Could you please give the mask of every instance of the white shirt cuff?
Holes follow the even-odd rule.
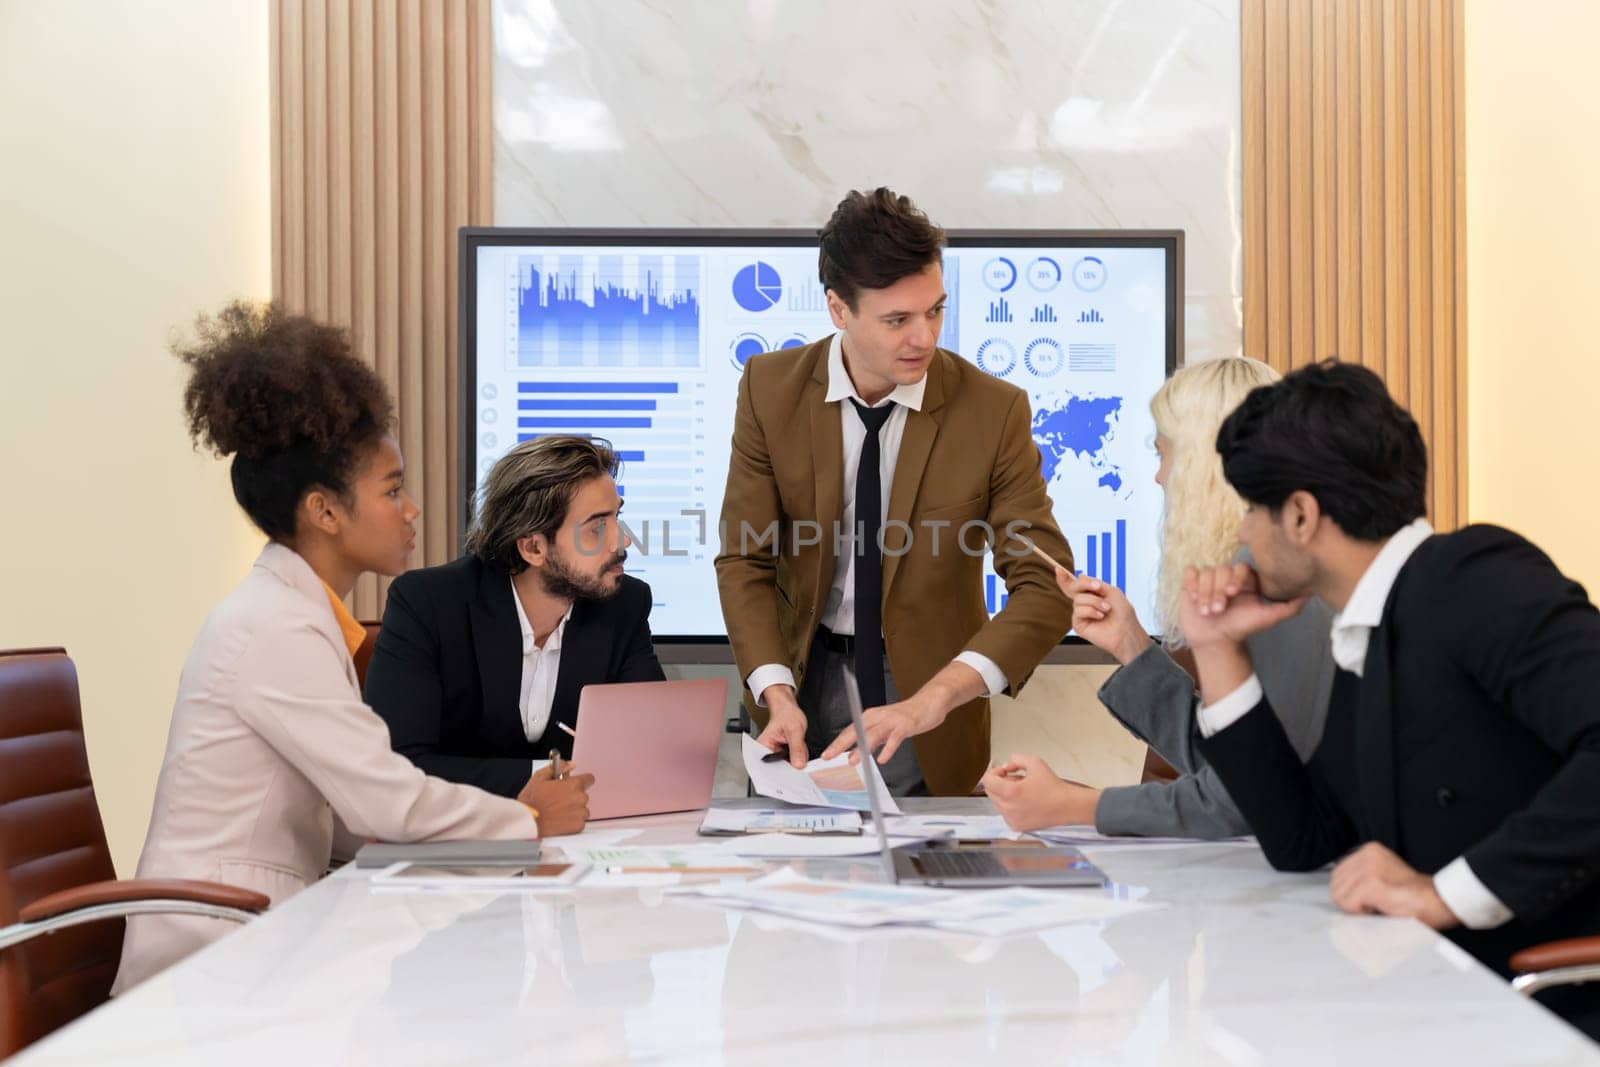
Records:
[[[775,663],[758,666],[748,677],[746,683],[758,706],[762,707],[766,706],[762,696],[765,689],[774,684],[784,684],[797,689],[792,669],[784,665]]]
[[[1463,856],[1456,859],[1439,871],[1433,878],[1435,889],[1444,903],[1462,924],[1469,929],[1490,929],[1500,926],[1513,918],[1513,913],[1481,882]]]
[[[991,659],[975,651],[967,650],[958,654],[953,661],[962,663],[977,671],[983,679],[987,688],[987,695],[992,697],[1003,694],[1008,687],[1008,681],[1003,671]]]
[[[1202,737],[1208,738],[1228,727],[1246,714],[1263,699],[1264,693],[1257,676],[1253,672],[1248,678],[1229,694],[1210,705],[1200,704],[1197,713],[1197,723]]]

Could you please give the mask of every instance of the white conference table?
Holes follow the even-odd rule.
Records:
[[[17,1057],[17,1067],[57,1064],[375,1064],[836,1064],[929,1063],[1498,1065],[1600,1063],[1600,1048],[1415,921],[1341,915],[1327,901],[1327,875],[1273,872],[1252,844],[1198,844],[1088,849],[1120,897],[1167,905],[1116,918],[992,940],[905,930],[846,932],[665,897],[659,887],[579,887],[562,894],[373,893],[364,873],[347,868]],[[699,813],[607,822],[642,829],[629,845],[694,841]],[[809,874],[876,879],[879,867],[872,859],[807,861]],[[986,800],[909,801],[908,811],[988,811]]]

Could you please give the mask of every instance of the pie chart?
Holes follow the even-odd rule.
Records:
[[[776,304],[782,297],[782,286],[780,277],[776,269],[766,262],[758,261],[741,268],[735,275],[732,285],[733,297],[740,307],[751,312],[764,311]]]

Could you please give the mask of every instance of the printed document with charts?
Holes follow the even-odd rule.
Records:
[[[795,804],[867,811],[871,809],[864,779],[869,779],[885,814],[900,815],[901,811],[884,784],[876,762],[864,757],[858,765],[850,765],[848,753],[828,760],[813,760],[802,769],[796,769],[785,760],[766,762],[764,758],[772,754],[747,733],[742,739],[744,764],[756,793]]]

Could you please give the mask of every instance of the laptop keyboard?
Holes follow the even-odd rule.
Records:
[[[912,856],[912,862],[925,877],[995,877],[1004,876],[1008,873],[1006,867],[990,853],[952,850],[919,852]]]

